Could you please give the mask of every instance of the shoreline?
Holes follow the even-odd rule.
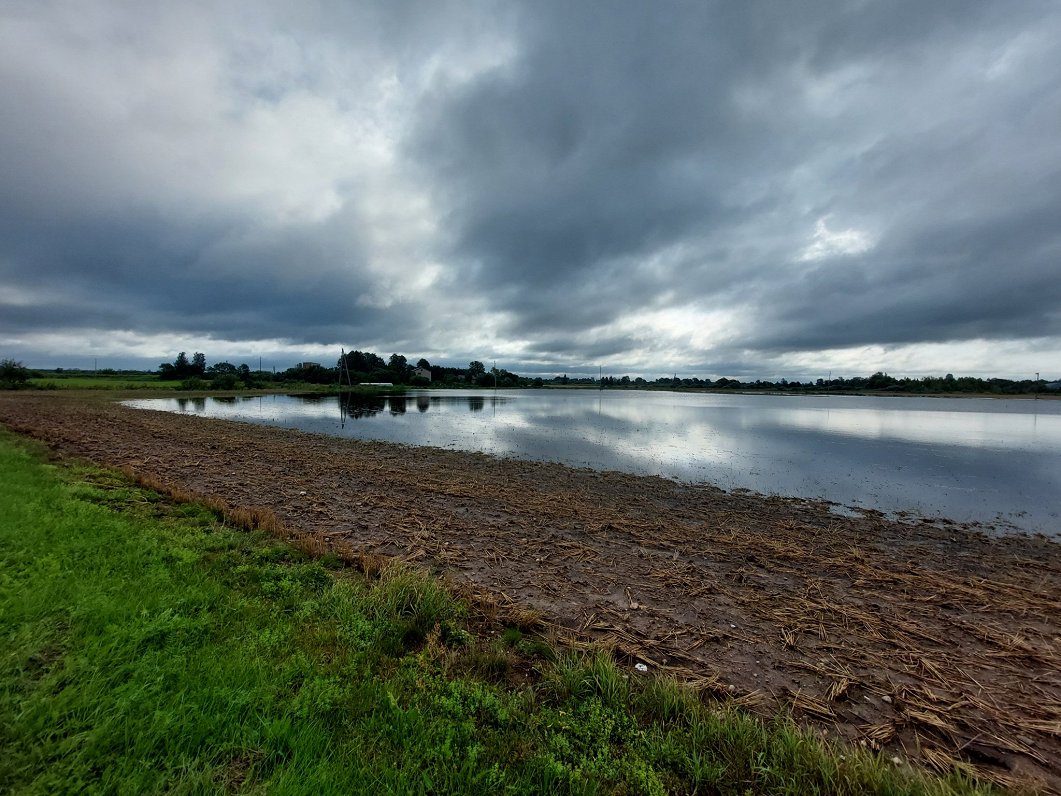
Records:
[[[543,390],[609,392],[668,392],[694,394],[787,396],[792,397],[828,396],[841,397],[873,397],[1040,400],[1061,401],[1061,391],[1051,390],[1035,393],[955,392],[913,392],[890,390],[834,390],[810,388],[797,390],[678,386],[665,386],[648,383],[641,385],[610,385],[604,389],[590,384],[557,384],[487,387],[455,383],[429,383],[421,385],[393,384],[386,386],[361,383],[349,386],[339,386],[333,383],[322,384],[294,383],[289,386],[249,387],[231,390],[210,387],[206,381],[202,389],[189,390],[153,382],[142,382],[135,386],[123,381],[121,374],[112,377],[115,383],[89,387],[81,386],[69,387],[61,386],[63,379],[44,376],[34,379],[34,385],[26,389],[33,392],[122,393],[142,394],[146,392],[154,393],[159,397],[192,397],[249,396],[277,394],[332,395],[343,393],[388,394],[419,390],[464,390],[486,393],[520,390]]]
[[[188,492],[270,512],[297,532],[316,535],[333,549],[414,560],[458,584],[536,612],[564,640],[611,645],[621,659],[667,669],[760,713],[787,707],[803,723],[869,747],[898,750],[935,768],[954,761],[998,781],[1040,779],[1061,790],[1061,566],[1058,543],[1032,536],[989,536],[967,525],[906,524],[879,516],[843,517],[822,502],[733,493],[661,479],[444,450],[327,438],[300,432],[131,409],[113,402],[116,396],[27,393],[0,394],[0,421],[13,430],[42,440],[62,453],[129,470]]]
[[[963,405],[925,400],[899,406],[886,401],[810,398],[785,403],[787,409],[737,393],[720,402],[704,397],[690,405],[676,393],[633,392],[606,396],[593,390],[565,391],[563,405],[586,413],[559,435],[547,417],[557,402],[536,390],[483,392],[418,389],[402,393],[367,395],[357,398],[291,393],[261,396],[226,394],[139,396],[122,401],[137,408],[264,424],[342,437],[393,442],[414,447],[476,452],[503,458],[554,462],[570,468],[658,476],[688,486],[712,485],[728,491],[827,503],[838,516],[882,515],[895,522],[974,526],[989,535],[1039,534],[1061,540],[1061,527],[1053,495],[1061,485],[1050,474],[1057,459],[1046,441],[1055,436],[1058,404],[1009,404],[994,415],[1000,404]],[[420,415],[433,406],[496,407],[486,444],[467,423],[453,428],[434,411],[427,420],[406,421],[397,428],[381,420],[411,412],[414,402]],[[1040,444],[1009,443],[1003,426],[988,434],[968,418],[986,416],[1032,425],[1033,418],[1049,424]],[[834,425],[829,422],[829,409],[853,413],[866,428],[853,431],[842,414]],[[674,424],[678,415],[697,425],[694,439],[707,434],[711,440],[700,445],[686,444],[692,426]],[[646,429],[632,430],[628,406],[645,414]],[[751,429],[731,419],[739,414],[721,407],[735,407],[752,418]],[[937,415],[947,429],[952,418],[959,422],[953,433],[933,430]],[[797,420],[787,419],[789,411],[801,412]],[[589,417],[588,399],[598,417]],[[271,401],[262,415],[261,399]],[[914,412],[893,414],[890,408]],[[887,431],[873,429],[879,421]]]

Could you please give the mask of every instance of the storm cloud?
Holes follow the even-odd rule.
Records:
[[[0,353],[40,366],[77,366],[95,354],[122,364],[157,364],[182,346],[205,351],[211,361],[265,354],[281,366],[352,347],[461,365],[474,357],[527,373],[578,372],[801,378],[829,371],[1003,375],[1061,372],[1061,9],[1049,2],[675,3],[262,3],[198,4],[13,2],[0,9],[0,343]]]

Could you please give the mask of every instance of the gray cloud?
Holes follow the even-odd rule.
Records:
[[[395,3],[234,4],[220,11],[117,3],[7,5],[0,44],[0,344],[33,354],[34,336],[116,331],[242,343],[269,339],[283,345],[374,347],[459,360],[499,356],[511,370],[591,370],[598,361],[636,371],[686,369],[706,375],[772,375],[789,357],[795,371],[816,355],[827,368],[841,350],[874,347],[924,369],[952,369],[952,362],[917,360],[918,346],[980,344],[988,361],[996,344],[1025,341],[1029,357],[1053,354],[1061,334],[1060,306],[1061,94],[1061,13],[1053,3],[1029,2],[736,4],[516,3],[502,5]]]

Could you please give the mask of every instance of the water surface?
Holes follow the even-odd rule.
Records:
[[[132,406],[288,427],[334,435],[464,450],[665,477],[763,493],[826,499],[845,506],[975,522],[1056,536],[1061,532],[1061,401],[894,397],[741,395],[589,390],[447,391],[422,390],[399,397],[354,398],[273,396],[228,398],[145,399],[126,402]]]

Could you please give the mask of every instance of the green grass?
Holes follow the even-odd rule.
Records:
[[[982,792],[960,778],[931,779],[864,753],[824,745],[783,718],[767,723],[707,702],[666,679],[642,678],[619,667],[605,654],[555,653],[540,640],[513,628],[495,635],[475,636],[464,606],[437,581],[407,569],[391,568],[371,580],[331,557],[315,560],[272,538],[229,528],[215,513],[195,504],[175,504],[111,471],[50,465],[0,429],[0,790],[9,793],[316,793],[810,794],[815,793],[945,794]]]
[[[78,375],[61,373],[53,374],[49,373],[29,379],[28,383],[31,387],[39,389],[82,390],[175,390],[181,387],[181,380],[160,380],[158,376],[153,374],[124,374]]]
[[[212,385],[210,379],[188,380],[161,380],[157,374],[77,374],[45,372],[28,380],[26,384],[32,389],[45,390],[73,390],[118,391],[143,390],[172,391],[178,390],[211,393],[229,393],[245,391],[309,394],[337,394],[340,390],[337,383],[322,384],[305,382],[274,382],[268,381],[248,387],[241,384],[228,388]],[[371,395],[394,392],[400,393],[410,388],[403,385],[388,387],[343,386],[342,392]]]

